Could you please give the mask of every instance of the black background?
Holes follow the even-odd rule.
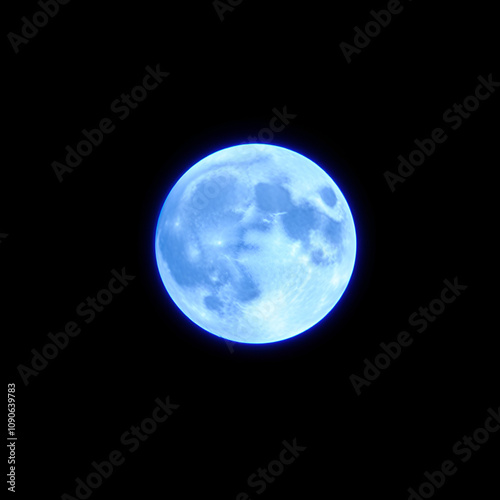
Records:
[[[437,7],[435,2],[404,2],[404,10],[348,64],[338,44],[353,41],[354,27],[370,21],[370,9],[384,9],[386,2],[316,3],[245,0],[220,21],[211,2],[79,2],[73,0],[15,54],[6,36],[8,89],[4,95],[6,154],[1,176],[2,208],[0,258],[2,273],[2,332],[8,340],[8,378],[17,386],[17,493],[21,498],[75,496],[76,478],[86,479],[93,461],[104,461],[114,449],[122,450],[126,460],[90,497],[108,498],[130,493],[171,498],[236,498],[239,491],[266,498],[403,498],[446,459],[454,458],[459,470],[435,495],[450,499],[465,494],[486,499],[498,474],[493,451],[500,439],[496,435],[464,465],[452,453],[453,444],[485,423],[488,408],[498,408],[495,295],[495,243],[489,189],[495,178],[498,94],[494,94],[455,132],[443,123],[443,112],[475,91],[478,75],[500,77],[495,65],[493,4],[478,2]],[[351,205],[358,233],[357,263],[349,287],[335,309],[318,326],[288,341],[265,345],[228,344],[193,325],[164,293],[154,260],[153,242],[156,220],[166,195],[186,169],[210,153],[245,141],[268,125],[274,107],[298,115],[271,143],[297,150],[323,167],[340,187]],[[392,194],[382,174],[396,170],[398,156],[414,149],[413,140],[427,138],[435,127],[447,128],[449,139]],[[348,377],[363,373],[364,359],[375,359],[381,342],[393,341],[401,330],[410,331],[415,341],[358,397]],[[107,116],[117,128],[60,184],[50,164],[64,160],[66,145],[77,146],[83,128],[94,128]],[[32,349],[42,350],[49,332],[57,333],[71,320],[78,320],[83,332],[25,386],[17,368],[31,365]],[[108,285],[112,270],[124,268],[136,278],[88,326],[75,313],[77,305]],[[141,82],[147,65],[171,73],[123,122],[109,109],[112,102]],[[421,335],[408,325],[408,315],[440,296],[446,278],[469,286]],[[166,399],[181,406],[132,454],[120,441],[121,434],[151,415],[157,398]],[[247,485],[247,477],[279,456],[283,439],[307,448],[261,495]],[[30,18],[40,8],[32,1],[13,4],[5,31],[20,33],[23,15]]]

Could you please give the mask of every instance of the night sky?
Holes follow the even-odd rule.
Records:
[[[7,375],[11,433],[7,453],[18,498],[104,499],[129,495],[182,499],[389,498],[490,498],[498,481],[499,409],[497,337],[497,267],[495,174],[498,162],[498,109],[500,89],[494,5],[483,1],[445,7],[429,1],[314,3],[254,0],[184,2],[29,1],[9,5],[5,18],[4,160],[0,175],[0,246],[1,326],[7,342]],[[356,223],[358,250],[354,272],[347,290],[331,314],[306,333],[283,342],[261,345],[232,344],[203,331],[184,316],[165,292],[154,260],[154,231],[164,199],[182,174],[202,158],[222,148],[250,142],[270,143],[297,151],[328,170],[348,200]]]

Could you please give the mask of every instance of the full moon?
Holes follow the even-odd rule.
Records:
[[[187,170],[168,194],[159,215],[155,237],[155,251],[158,270],[166,290],[179,309],[193,322],[211,334],[236,342],[258,344],[281,341],[302,333],[320,321],[333,309],[346,289],[354,268],[356,252],[356,235],[354,222],[348,203],[339,188],[325,171],[303,155],[283,147],[259,144],[244,144],[220,150],[206,157]]]

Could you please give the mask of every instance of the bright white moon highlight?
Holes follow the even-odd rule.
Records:
[[[266,343],[284,340],[299,334],[312,327],[329,313],[345,291],[353,271],[356,252],[356,238],[354,221],[345,197],[327,173],[309,159],[291,150],[271,145],[245,144],[221,150],[199,161],[183,175],[168,195],[159,216],[155,238],[156,261],[164,286],[179,309],[196,324],[208,332],[232,341],[246,343]]]

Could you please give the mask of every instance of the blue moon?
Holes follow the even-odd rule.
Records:
[[[278,146],[262,144],[243,144],[223,149],[204,158],[185,172],[168,194],[159,215],[155,235],[155,255],[160,277],[171,299],[188,318],[207,332],[234,342],[260,344],[282,341],[305,332],[324,318],[335,306],[345,291],[353,273],[356,255],[356,232],[352,214],[344,195],[329,175],[315,163],[297,152]]]

